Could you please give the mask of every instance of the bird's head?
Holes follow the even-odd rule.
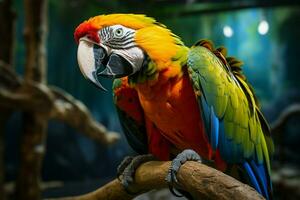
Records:
[[[145,62],[150,61],[156,68],[151,72],[161,70],[172,63],[180,67],[180,61],[176,64],[176,60],[180,60],[179,51],[184,46],[179,38],[163,25],[157,22],[152,18],[146,17],[145,15],[125,14],[112,14],[108,15],[102,15],[94,17],[80,24],[76,29],[74,35],[75,39],[78,44],[78,51],[77,56],[80,69],[84,76],[98,87],[104,89],[99,81],[99,77],[119,78],[132,75],[140,71],[145,66]],[[172,66],[175,72],[176,66]]]

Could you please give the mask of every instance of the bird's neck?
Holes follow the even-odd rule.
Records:
[[[183,67],[186,65],[187,61],[187,57],[189,49],[185,46],[181,46],[176,55],[173,56],[173,57],[168,60],[153,60],[149,57],[146,59],[142,68],[139,72],[133,75],[128,78],[130,84],[134,86],[136,85],[140,85],[145,84],[151,86],[158,84],[163,84],[163,82],[173,79],[180,78],[183,74]]]

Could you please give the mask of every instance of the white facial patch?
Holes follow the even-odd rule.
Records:
[[[144,54],[142,50],[138,47],[133,47],[129,49],[122,49],[112,50],[112,53],[114,53],[121,56],[125,59],[131,64],[133,68],[133,72],[132,74],[138,71],[141,67],[143,63],[145,55]]]
[[[107,50],[108,55],[112,54],[113,53],[121,56],[128,61],[132,65],[133,69],[133,73],[137,72],[141,67],[144,59],[145,55],[143,51],[135,42],[135,36],[136,30],[122,26],[123,25],[115,25],[111,26],[105,27],[99,31],[99,35],[101,42],[100,46],[101,46]]]

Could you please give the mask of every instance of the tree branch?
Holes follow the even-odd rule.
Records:
[[[24,111],[32,111],[36,112],[45,113],[50,112],[54,99],[53,95],[46,85],[37,82],[31,81],[25,81],[17,76],[15,72],[8,68],[0,65],[0,106],[5,107],[11,109],[16,109]]]
[[[64,122],[75,129],[83,133],[90,138],[103,144],[111,144],[115,142],[119,139],[119,134],[112,132],[108,131],[103,125],[99,123],[94,119],[93,119],[91,114],[86,106],[82,102],[77,100],[72,96],[66,92],[59,88],[51,86],[50,88],[55,97],[54,105],[54,109],[53,109],[50,117]],[[76,113],[76,115],[73,114]]]
[[[278,155],[279,161],[282,165],[286,160],[284,159],[286,159],[285,142],[284,143],[286,134],[281,134],[285,132],[285,128],[288,121],[294,116],[300,116],[300,104],[298,103],[299,104],[295,103],[297,104],[293,104],[287,107],[282,111],[276,121],[271,124],[271,132],[273,135],[274,140],[277,141],[277,149],[276,147],[279,157]]]
[[[247,185],[242,183],[231,177],[217,170],[202,164],[195,162],[189,161],[181,167],[177,176],[178,180],[182,185],[182,189],[189,192],[193,197],[195,199],[209,199],[236,200],[245,199],[260,200],[265,199],[254,190],[254,189]],[[130,190],[138,193],[135,195],[129,195],[124,189],[120,182],[116,179],[97,190],[81,196],[60,198],[49,200],[97,200],[101,199],[110,200],[128,200],[133,198],[138,195],[154,189],[159,189],[167,187],[165,180],[167,172],[170,166],[170,162],[165,162],[151,161],[153,162],[148,162],[140,166],[137,170],[135,176],[135,183],[131,186]]]
[[[94,119],[86,106],[81,102],[65,91],[53,86],[47,86],[44,84],[31,81],[25,81],[19,77],[10,69],[0,65],[0,106],[11,109],[25,111],[34,111],[53,119],[63,121],[71,127],[79,131],[88,137],[102,144],[108,145],[116,142],[119,138],[119,134],[109,131],[101,124]]]
[[[291,117],[296,115],[300,115],[300,104],[292,104],[283,110],[277,120],[273,123],[272,122],[271,129],[272,133],[277,133],[282,132],[283,129],[286,123]]]

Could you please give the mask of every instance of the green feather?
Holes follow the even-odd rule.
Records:
[[[231,148],[235,152],[232,159],[229,154],[227,159],[239,160],[247,159],[253,157],[257,157],[259,161],[265,160],[268,166],[269,164],[269,153],[268,148],[273,145],[266,145],[271,141],[268,136],[265,136],[268,131],[263,131],[262,124],[261,124],[263,120],[260,117],[260,113],[255,110],[258,106],[256,99],[241,70],[242,63],[234,58],[229,58],[223,59],[226,55],[226,50],[221,48],[219,53],[215,54],[211,51],[215,51],[212,44],[206,41],[199,41],[196,46],[192,47],[189,53],[187,63],[190,76],[195,92],[200,91],[204,96],[208,106],[212,106],[216,116],[224,123],[224,133],[219,134],[225,134],[225,138],[231,141]],[[224,138],[220,136],[219,138]]]

